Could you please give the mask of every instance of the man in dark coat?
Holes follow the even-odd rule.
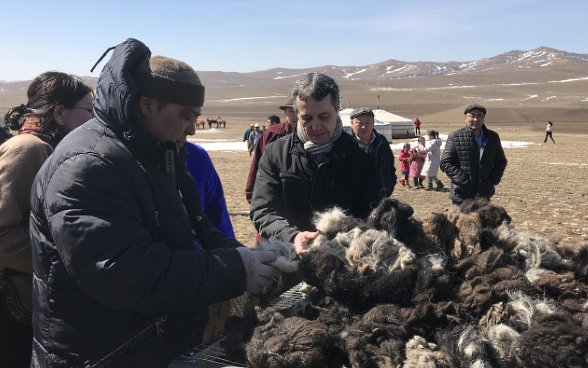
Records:
[[[368,107],[361,107],[353,110],[350,115],[352,135],[360,142],[370,145],[378,158],[378,162],[384,182],[385,192],[384,196],[389,197],[392,193],[396,184],[397,179],[393,153],[389,143],[385,136],[379,133],[374,129],[375,117],[373,111]]]
[[[334,206],[340,207],[350,215],[365,219],[382,197],[379,193],[384,186],[376,157],[369,146],[360,144],[349,135],[343,133],[342,123],[338,115],[339,95],[338,86],[332,78],[320,73],[310,73],[296,82],[293,92],[294,107],[298,117],[298,124],[295,132],[269,144],[260,160],[252,199],[250,216],[258,232],[265,238],[276,237],[284,241],[292,242],[298,253],[303,253],[308,246],[308,242],[318,236],[312,223],[314,211],[323,211]]]
[[[450,197],[454,205],[458,205],[466,199],[477,197],[484,197],[489,199],[495,194],[495,186],[499,184],[507,164],[507,160],[498,134],[488,129],[484,123],[486,110],[482,105],[474,104],[469,106],[464,110],[466,126],[451,133],[448,137],[440,164],[441,170],[446,173],[451,180]]]
[[[247,201],[251,204],[251,200],[256,177],[258,169],[258,165],[266,146],[270,143],[286,135],[291,133],[295,130],[298,118],[297,117],[292,102],[292,96],[289,95],[284,105],[278,107],[285,112],[286,118],[284,122],[270,126],[263,134],[260,138],[255,148],[253,157],[251,163],[249,173],[247,179],[245,191]]]
[[[169,363],[201,341],[208,305],[240,295],[246,290],[256,293],[270,284],[276,273],[274,268],[263,263],[276,259],[272,253],[249,250],[217,229],[202,212],[200,196],[195,182],[186,172],[184,142],[195,130],[194,124],[200,113],[204,98],[204,89],[195,71],[185,63],[165,57],[152,57],[149,49],[139,41],[130,39],[117,46],[99,78],[94,106],[95,118],[67,136],[45,163],[36,177],[31,195],[31,235],[34,274],[33,289],[33,367],[167,367]]]

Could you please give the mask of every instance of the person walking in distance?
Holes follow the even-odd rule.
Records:
[[[419,136],[421,133],[420,126],[421,128],[421,122],[418,117],[414,120],[414,130],[415,136]]]
[[[254,151],[259,139],[263,133],[260,129],[259,123],[254,125],[254,130],[250,133],[249,138],[249,149],[250,157]]]
[[[552,136],[553,125],[551,121],[549,121],[546,127],[546,131],[545,129],[546,134],[545,138],[544,143],[546,143],[548,138],[548,136],[555,145],[555,141]]]

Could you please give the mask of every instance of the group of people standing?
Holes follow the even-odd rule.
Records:
[[[399,160],[401,163],[401,169],[402,177],[401,182],[403,186],[410,187],[410,183],[409,178],[413,180],[413,185],[414,189],[425,189],[429,191],[435,190],[440,192],[445,186],[437,176],[440,166],[441,151],[442,141],[439,137],[439,133],[434,130],[430,130],[427,135],[428,143],[423,136],[417,139],[417,143],[413,148],[408,142],[404,145],[402,150],[399,155]],[[428,183],[426,189],[423,185],[424,177],[428,178]],[[437,185],[433,189],[433,182]]]
[[[78,77],[52,71],[36,78],[28,89],[28,102],[7,112],[7,122],[19,134],[0,144],[0,366],[38,368],[116,366],[167,367],[170,362],[202,341],[210,306],[247,293],[259,294],[281,274],[272,264],[277,254],[244,247],[234,236],[222,194],[222,187],[206,153],[187,141],[204,106],[204,87],[192,66],[172,58],[154,56],[144,43],[130,38],[116,47],[103,69],[95,92]],[[339,85],[323,73],[310,73],[297,80],[286,103],[281,106],[287,121],[272,125],[252,143],[252,159],[246,191],[252,223],[261,239],[275,238],[292,244],[297,256],[304,257],[310,241],[319,235],[311,220],[315,212],[338,206],[351,216],[365,220],[380,200],[391,195],[396,183],[394,157],[387,139],[374,130],[374,113],[368,108],[356,108],[351,115],[352,134],[345,134],[339,114]],[[439,161],[440,141],[436,131],[412,149],[414,158],[407,169],[409,176],[413,164],[420,166],[413,182],[422,188],[422,173],[442,187],[436,176],[439,166],[451,179],[451,197],[454,205],[471,196],[492,196],[507,163],[497,135],[483,126],[486,110],[478,105],[466,109],[466,127],[449,135],[443,155]],[[260,128],[253,126],[247,140]]]

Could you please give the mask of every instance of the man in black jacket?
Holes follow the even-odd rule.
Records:
[[[469,106],[464,110],[466,126],[451,133],[448,137],[440,164],[441,170],[446,173],[451,180],[450,197],[454,205],[458,205],[466,199],[477,197],[484,197],[489,199],[495,194],[495,186],[499,184],[507,164],[507,160],[498,134],[486,128],[484,124],[486,110],[482,105],[474,104]]]
[[[343,133],[341,120],[338,115],[339,88],[333,79],[321,73],[310,73],[296,82],[293,91],[294,108],[298,116],[296,131],[269,144],[260,160],[251,205],[250,215],[259,234],[265,238],[276,237],[284,241],[292,242],[298,253],[304,252],[310,240],[319,236],[311,222],[315,211],[323,211],[334,206],[340,207],[350,215],[365,219],[382,197],[383,182],[376,157],[369,146],[359,143],[351,136]]]
[[[389,197],[392,193],[396,184],[397,177],[395,172],[394,159],[393,153],[389,143],[385,136],[379,133],[374,129],[375,117],[373,111],[368,107],[361,107],[353,110],[350,115],[351,123],[351,128],[353,136],[359,141],[369,145],[377,155],[379,167],[382,173],[384,184],[385,196]]]
[[[167,367],[169,363],[201,341],[208,305],[241,295],[244,291],[259,292],[277,276],[274,268],[263,263],[276,259],[272,252],[254,252],[219,231],[203,213],[196,183],[186,171],[184,141],[192,133],[204,100],[204,89],[195,71],[185,63],[165,57],[152,57],[149,49],[139,41],[130,39],[117,46],[99,78],[94,106],[95,118],[67,136],[45,163],[36,177],[31,196],[31,235],[34,274],[33,315],[33,367]]]

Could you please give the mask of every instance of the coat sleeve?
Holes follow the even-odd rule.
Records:
[[[496,155],[495,155],[493,168],[489,178],[490,182],[494,185],[498,185],[501,181],[503,175],[507,165],[507,160],[500,139],[497,135],[497,142],[495,143],[497,146]]]
[[[384,181],[381,170],[380,171],[377,158],[374,154],[373,160],[369,161],[371,164],[366,176],[364,178],[357,195],[356,208],[354,212],[355,216],[362,219],[367,219],[372,210],[377,207],[378,204],[387,194],[381,190],[384,188]]]
[[[0,147],[0,266],[32,274],[31,250],[28,225],[30,208],[30,190],[37,172],[52,151],[50,146],[35,138],[39,142],[28,141],[32,144],[13,145],[23,139],[12,138],[15,140]]]
[[[441,158],[440,165],[440,169],[453,181],[458,182],[462,182],[466,179],[462,177],[463,173],[459,165],[459,161],[458,154],[456,149],[453,135],[450,135],[446,142],[445,149]]]
[[[285,242],[292,242],[295,236],[300,232],[309,229],[298,229],[289,223],[283,214],[285,205],[283,196],[282,185],[278,166],[271,163],[271,157],[277,155],[277,154],[265,154],[260,158],[251,204],[250,213],[250,217],[256,229],[264,238],[268,239],[272,237],[276,237]]]
[[[204,152],[207,162],[207,174],[205,180],[204,198],[200,199],[205,202],[205,213],[216,226],[221,231],[227,235],[228,237],[235,238],[235,235],[228,211],[224,194],[224,190],[218,174],[210,158],[206,152]]]
[[[43,211],[55,246],[68,272],[81,290],[98,303],[121,310],[145,313],[178,313],[204,307],[218,301],[226,300],[241,294],[245,287],[245,269],[238,253],[235,249],[200,250],[190,244],[166,244],[151,237],[151,230],[146,227],[138,198],[146,193],[137,193],[137,188],[143,188],[132,181],[144,180],[144,176],[126,172],[119,165],[91,155],[78,155],[63,161],[47,181],[43,208],[37,207],[36,211]],[[211,227],[215,234],[219,231]]]

